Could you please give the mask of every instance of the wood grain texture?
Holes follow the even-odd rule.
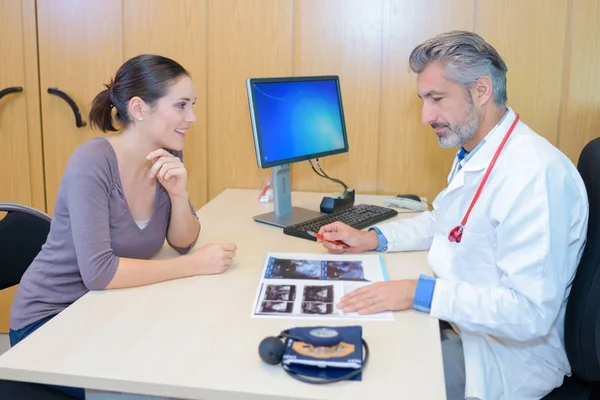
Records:
[[[378,149],[381,55],[381,35],[383,0],[376,0],[367,2],[359,0],[297,0],[295,4],[294,21],[294,75],[339,75],[349,146],[349,153],[323,158],[321,164],[328,175],[339,178],[360,193],[375,193],[377,184],[377,155]],[[340,185],[317,176],[306,161],[292,166],[292,187],[297,190],[322,191],[339,191],[344,190]]]
[[[261,171],[257,166],[245,84],[246,80],[253,77],[290,76],[292,72],[293,40],[293,0],[208,0],[208,90],[207,113],[208,166],[209,178],[208,195],[210,199],[229,187],[258,189],[270,174],[270,170]]]
[[[454,149],[441,149],[432,128],[421,125],[421,100],[417,97],[416,86],[416,74],[409,72],[408,61],[410,53],[414,47],[438,33],[458,29],[473,30],[474,0],[463,0],[450,2],[443,0],[392,0],[385,2],[383,26],[383,57],[377,187],[378,193],[390,194],[413,193],[428,197],[430,201],[446,186],[446,181],[455,153]]]
[[[0,291],[0,333],[6,334],[9,332],[10,310],[12,306],[14,296],[18,288],[18,284]]]
[[[0,162],[0,201],[8,201],[35,207],[41,210],[45,210],[42,152],[42,142],[39,117],[40,113],[37,71],[37,53],[34,0],[0,0],[0,79],[0,90],[14,86],[23,86],[23,92],[10,94],[0,100],[0,141],[3,152]],[[17,286],[0,291],[0,333],[8,333],[10,310]],[[0,213],[1,220],[6,213]]]
[[[0,90],[8,87],[19,86],[23,87],[23,92],[10,94],[0,100],[0,141],[3,154],[0,158],[0,201],[14,202],[45,210],[45,201],[43,171],[42,142],[41,138],[36,29],[34,0],[0,0],[0,76]],[[0,333],[9,333],[9,317],[14,295],[18,286],[0,291]],[[5,216],[1,212],[0,219]]]
[[[88,126],[76,128],[73,112],[64,100],[47,93],[48,87],[56,87],[67,93],[79,106],[83,119],[87,120],[92,100],[116,72],[123,61],[122,52],[122,20],[120,0],[95,0],[82,2],[75,0],[37,0],[38,30],[42,116],[47,206],[48,213],[52,214],[60,181],[69,158],[78,146],[94,137],[103,136],[102,132],[93,130]]]
[[[188,189],[192,203],[198,208],[207,202],[207,174],[206,121],[206,68],[207,64],[206,49],[206,1],[190,0],[124,0],[123,31],[123,52],[125,60],[143,53],[153,53],[174,59],[190,72],[195,86],[197,102],[194,108],[197,121],[187,133],[184,154],[184,160],[188,173]]]
[[[575,163],[583,146],[600,132],[600,82],[597,71],[600,66],[600,4],[594,0],[496,0],[463,0],[450,2],[442,0],[259,0],[255,1],[235,0],[106,0],[37,0],[39,36],[36,32],[35,0],[2,0],[0,45],[7,55],[9,49],[19,54],[0,59],[0,84],[17,79],[27,91],[0,101],[0,133],[22,129],[26,120],[27,138],[2,139],[2,146],[14,150],[0,165],[27,162],[14,173],[0,173],[0,193],[17,193],[26,202],[51,213],[66,162],[78,145],[102,133],[75,127],[73,115],[66,102],[45,92],[48,87],[59,87],[74,98],[86,120],[91,101],[125,59],[142,52],[162,53],[180,62],[191,71],[199,97],[196,109],[198,121],[188,136],[185,161],[190,173],[190,195],[197,208],[227,187],[259,188],[271,171],[257,168],[244,81],[251,77],[334,74],[340,75],[350,147],[350,153],[325,158],[321,161],[328,174],[341,178],[360,192],[393,194],[411,192],[433,198],[443,186],[455,151],[440,149],[432,129],[420,123],[421,103],[416,94],[416,76],[408,71],[408,57],[414,46],[440,32],[456,29],[475,30],[499,50],[509,66],[508,87],[509,103],[533,129],[560,147]],[[340,187],[316,176],[305,162],[292,166],[293,189],[331,191]],[[19,17],[3,21],[18,11]],[[43,125],[43,148],[39,137]],[[35,46],[39,44],[39,61]]]
[[[535,131],[556,145],[558,140],[558,132],[562,86],[566,32],[568,17],[568,0],[530,0],[526,1],[512,0],[478,0],[475,31],[496,48],[508,66],[507,81],[508,103],[515,111],[520,113],[522,120]]]
[[[0,55],[0,90],[12,87],[22,87],[24,91],[5,95],[0,101],[0,142],[3,150],[0,159],[0,190],[0,201],[8,201],[29,205],[32,201],[31,190],[29,149],[27,119],[27,104],[26,97],[29,92],[36,88],[26,86],[24,56],[23,23],[21,4],[21,0],[0,0]]]
[[[576,164],[582,149],[591,140],[600,136],[600,3],[596,0],[573,0],[573,8],[572,31],[570,35],[568,73],[563,100],[565,105],[562,110],[559,143],[559,148]]]
[[[29,154],[31,198],[31,206],[40,210],[46,211],[46,203],[44,173],[42,140],[40,107],[39,84],[39,73],[37,43],[37,23],[35,5],[35,0],[22,0],[23,48],[23,58],[25,78],[25,84],[27,89],[25,97],[26,102],[27,124],[27,131]]]

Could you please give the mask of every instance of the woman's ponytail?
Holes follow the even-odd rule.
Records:
[[[113,105],[109,85],[107,85],[107,89],[103,90],[94,98],[89,115],[90,125],[99,129],[104,132],[111,131],[117,131],[113,124],[112,109]]]

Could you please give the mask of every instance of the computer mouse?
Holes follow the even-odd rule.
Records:
[[[412,194],[400,194],[395,197],[397,198],[402,198],[414,200],[418,202],[422,201],[421,200],[419,196]]]

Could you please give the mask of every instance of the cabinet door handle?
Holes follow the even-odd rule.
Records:
[[[19,87],[11,87],[4,89],[0,91],[0,99],[6,95],[10,94],[11,93],[21,92],[23,91],[23,87]]]
[[[83,121],[79,107],[77,105],[69,95],[62,91],[57,88],[48,88],[48,93],[55,95],[63,99],[68,103],[72,110],[74,114],[76,121],[76,126],[79,128],[87,125],[86,121]]]

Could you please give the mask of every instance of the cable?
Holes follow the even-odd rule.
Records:
[[[319,159],[317,157],[316,162],[318,167],[322,174],[327,178],[333,181],[341,184],[345,189],[346,190],[348,190],[348,186],[342,181],[341,180],[329,177],[323,170],[320,165]]]
[[[430,211],[434,211],[432,210],[434,209],[432,204],[425,200],[420,200],[423,202],[429,207]]]
[[[315,169],[312,160],[308,160],[314,172],[321,177],[325,178],[332,181],[340,184],[344,187],[345,191],[348,191],[348,186],[342,181],[338,179],[334,178],[332,178],[326,174],[323,170],[320,165],[319,159],[317,157],[316,162],[318,167],[320,171],[320,173]]]
[[[315,173],[319,176],[323,178],[326,178],[327,180],[327,177],[323,175],[315,169],[312,163],[312,160],[308,160],[311,167]]]

